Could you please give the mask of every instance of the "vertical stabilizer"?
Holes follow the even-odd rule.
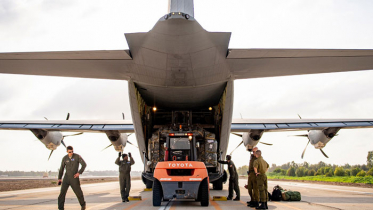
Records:
[[[169,13],[174,12],[182,12],[186,14],[188,14],[193,17],[194,17],[194,1],[192,0],[169,0]]]

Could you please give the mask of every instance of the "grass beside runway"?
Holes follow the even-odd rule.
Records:
[[[287,180],[306,181],[312,181],[325,182],[344,183],[358,183],[370,185],[373,185],[373,177],[371,176],[362,177],[348,176],[336,177],[338,176],[332,177],[327,177],[323,175],[317,176],[294,177],[291,176],[269,175],[271,176],[268,176],[268,179],[275,180]]]

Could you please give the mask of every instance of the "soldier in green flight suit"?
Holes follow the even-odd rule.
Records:
[[[135,163],[131,155],[131,153],[125,154],[122,155],[122,162],[120,159],[121,153],[119,153],[119,157],[116,159],[115,164],[119,165],[119,170],[120,174],[119,177],[120,185],[120,189],[122,200],[122,202],[129,202],[129,200],[128,198],[131,186],[131,179],[130,175],[131,169],[131,165],[133,165]],[[128,161],[128,156],[130,159],[130,161]]]
[[[80,155],[73,153],[73,147],[68,145],[67,150],[68,155],[64,156],[62,160],[61,167],[60,167],[58,176],[59,182],[59,186],[62,183],[60,194],[58,198],[58,209],[63,210],[65,201],[66,193],[70,185],[76,195],[81,206],[82,210],[86,209],[86,205],[83,193],[80,186],[80,182],[79,177],[84,171],[86,167],[86,163],[85,162]],[[61,180],[62,178],[65,167],[66,167],[66,172],[63,181]],[[79,171],[79,164],[81,164],[81,168]]]
[[[256,159],[255,152],[259,149],[256,147],[254,147],[252,151],[253,153],[250,158],[249,168],[248,175],[248,184],[247,186],[249,194],[251,199],[250,202],[247,202],[247,206],[252,207],[256,207],[258,206],[259,198],[259,192],[257,184],[256,177],[254,169],[254,162],[257,158]]]
[[[233,200],[237,201],[241,200],[240,199],[240,191],[238,183],[238,174],[235,166],[233,162],[232,160],[231,162],[231,156],[227,154],[226,159],[228,161],[218,161],[219,163],[224,164],[228,164],[228,169],[230,177],[229,178],[229,190],[228,188],[229,194],[226,200],[232,200],[232,196],[233,198],[233,190],[234,190],[236,194],[236,198],[233,199]]]
[[[268,209],[267,200],[268,202],[268,186],[266,173],[269,167],[269,164],[262,158],[260,149],[255,152],[256,159],[257,158],[254,162],[254,169],[256,176],[257,183],[259,191],[259,194],[260,206],[256,207],[256,209]]]

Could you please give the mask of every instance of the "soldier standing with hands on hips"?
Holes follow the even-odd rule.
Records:
[[[119,170],[120,174],[119,173],[120,190],[121,194],[122,202],[129,202],[129,200],[128,198],[131,186],[131,179],[130,175],[131,169],[131,165],[133,165],[135,163],[131,155],[131,153],[121,155],[119,152],[119,157],[116,159],[115,164],[117,164],[119,166]],[[122,156],[122,157],[123,160],[121,162],[120,157]],[[130,161],[128,161],[128,156],[130,159]]]
[[[258,185],[259,193],[260,206],[255,208],[258,209],[268,209],[267,200],[268,202],[268,186],[266,173],[269,167],[269,165],[262,157],[261,152],[262,151],[258,150],[255,153],[256,158],[257,158],[254,162],[254,169],[256,177],[257,185]]]
[[[58,184],[60,185],[62,183],[60,194],[58,198],[58,209],[63,210],[65,201],[66,193],[70,185],[76,195],[81,206],[81,209],[84,210],[86,209],[86,205],[83,193],[80,186],[80,182],[79,177],[84,171],[86,167],[86,163],[85,162],[80,155],[73,153],[73,147],[68,145],[67,150],[68,155],[64,156],[62,160],[61,166],[59,170],[58,178],[59,180]],[[66,172],[63,181],[61,179],[66,166]],[[79,164],[81,164],[81,168],[78,172]]]

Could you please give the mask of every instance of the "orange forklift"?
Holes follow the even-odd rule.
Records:
[[[158,162],[155,168],[153,178],[154,176],[153,187],[153,206],[160,206],[162,201],[169,201],[175,199],[199,201],[201,202],[201,206],[209,206],[209,176],[204,162],[197,161],[197,152],[195,148],[196,141],[194,133],[188,132],[183,132],[181,128],[178,132],[169,133],[166,142],[166,149],[164,159],[164,161]]]

